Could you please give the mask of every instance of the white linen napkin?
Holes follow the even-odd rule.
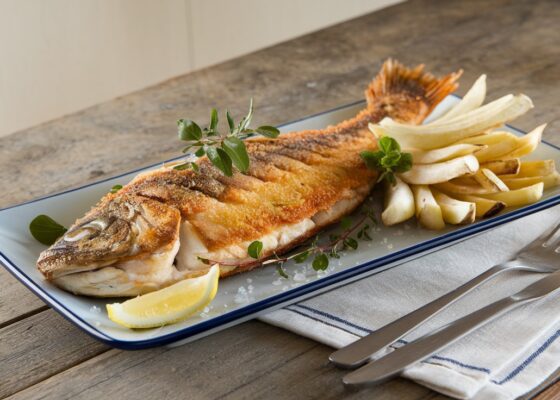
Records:
[[[402,316],[457,287],[495,264],[508,260],[516,251],[534,239],[560,219],[560,205],[553,208],[515,221],[452,246],[313,298],[264,315],[261,320],[311,338],[336,348],[342,347]],[[534,389],[560,366],[560,292],[512,311],[472,333],[429,359],[408,369],[403,376],[454,398],[494,399],[513,399]],[[545,275],[525,272],[506,272],[472,292],[398,343],[397,347],[433,329],[519,290]]]

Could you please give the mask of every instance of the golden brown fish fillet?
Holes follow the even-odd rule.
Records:
[[[360,151],[376,149],[376,142],[366,126],[370,122],[376,122],[387,116],[411,123],[420,123],[443,98],[456,89],[459,72],[438,79],[423,71],[423,65],[410,70],[389,59],[366,91],[367,107],[354,118],[322,130],[312,130],[281,135],[278,139],[255,138],[246,141],[251,169],[245,174],[236,172],[233,177],[226,177],[205,158],[198,161],[201,172],[164,167],[140,174],[116,194],[108,194],[89,212],[75,223],[64,236],[40,255],[37,265],[45,277],[64,289],[80,294],[99,296],[134,296],[164,287],[184,278],[204,274],[209,269],[198,257],[241,265],[221,268],[221,277],[252,269],[256,264],[248,262],[247,245],[256,239],[263,242],[263,257],[284,252],[351,212],[362,203],[374,185],[376,173],[367,169],[359,156]]]

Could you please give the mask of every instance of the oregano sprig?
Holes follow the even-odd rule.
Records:
[[[264,125],[252,130],[249,126],[253,116],[253,102],[251,98],[248,114],[236,124],[230,112],[226,109],[226,118],[229,130],[225,133],[220,132],[218,128],[219,118],[217,109],[211,109],[210,122],[207,127],[202,128],[194,121],[187,119],[181,119],[177,121],[179,139],[186,142],[182,153],[193,152],[196,157],[207,156],[211,163],[227,176],[232,176],[234,167],[243,173],[249,171],[250,161],[243,139],[258,134],[271,138],[277,138],[280,132],[274,126]],[[192,169],[198,172],[199,168],[197,162],[187,161],[173,168],[177,170]]]
[[[384,136],[378,140],[379,151],[364,151],[360,153],[360,156],[368,168],[379,172],[378,182],[379,182],[385,179],[392,184],[396,184],[395,173],[406,172],[412,168],[412,154],[404,152],[402,152],[399,144],[395,139],[387,136]]]

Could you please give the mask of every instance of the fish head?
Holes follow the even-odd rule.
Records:
[[[178,210],[156,200],[140,196],[122,194],[118,195],[109,194],[84,217],[80,219],[60,238],[49,248],[41,253],[37,265],[46,278],[51,280],[66,275],[95,270],[120,263],[152,253],[176,240],[178,236],[180,214]]]

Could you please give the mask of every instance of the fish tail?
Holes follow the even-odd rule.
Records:
[[[421,64],[412,69],[406,67],[394,59],[389,59],[384,62],[380,72],[369,85],[365,93],[369,109],[384,110],[387,116],[399,121],[418,124],[424,120],[441,100],[457,89],[458,85],[457,81],[462,74],[462,70],[447,75],[439,79],[424,71],[424,65]]]

